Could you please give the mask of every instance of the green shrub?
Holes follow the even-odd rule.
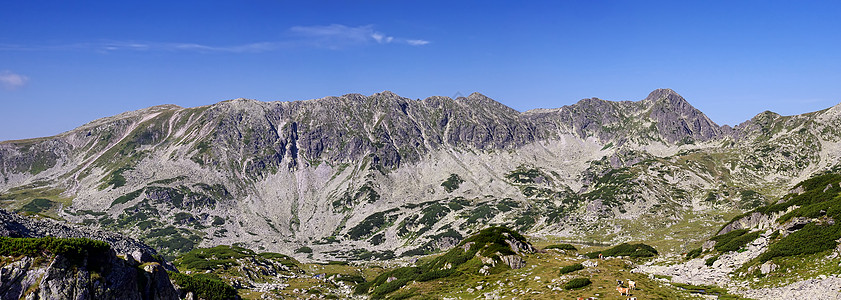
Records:
[[[126,203],[138,197],[143,191],[143,189],[139,189],[132,192],[119,197],[112,202],[111,204],[112,208],[115,205]]]
[[[527,184],[534,183],[534,179],[543,175],[539,170],[534,168],[530,168],[524,165],[520,165],[517,169],[510,172],[505,176],[507,179],[515,183],[523,184]]]
[[[691,250],[686,254],[686,258],[687,260],[696,258],[700,256],[702,252],[702,249],[700,248],[696,248]]]
[[[368,293],[371,286],[372,286],[373,282],[362,282],[364,283],[357,284],[354,288],[354,294],[359,295]]]
[[[362,221],[348,231],[348,236],[350,239],[357,240],[367,237],[380,229],[380,228],[396,219],[396,215],[386,215],[396,210],[391,210],[379,212],[372,214],[367,217]]]
[[[483,204],[470,211],[470,214],[464,224],[474,224],[481,220],[487,220],[492,218],[496,214],[495,209],[490,206],[486,204]]]
[[[727,240],[719,240],[714,247],[717,251],[724,252],[735,251],[740,249],[752,241],[759,237],[760,231],[755,232],[742,234],[731,238]]]
[[[592,283],[588,278],[578,277],[580,278],[575,278],[569,281],[565,284],[563,288],[569,290],[582,288],[587,286],[591,284]]]
[[[433,280],[435,279],[448,277],[454,274],[456,270],[452,269],[447,269],[445,270],[434,270],[426,272],[420,275],[416,278],[416,280],[421,282]]]
[[[371,282],[371,286],[375,287],[371,294],[375,298],[379,298],[400,288],[410,281],[414,280],[421,274],[422,269],[418,267],[401,267],[385,273],[381,274]],[[396,278],[390,282],[387,280],[392,277]]]
[[[370,294],[375,298],[379,298],[397,290],[406,284],[411,279],[405,278],[401,279],[397,279],[390,282],[387,282],[376,287]]]
[[[705,265],[707,266],[711,266],[715,263],[714,262],[720,257],[718,255],[710,257],[705,260]]]
[[[729,232],[725,234],[715,236],[711,238],[709,240],[716,241],[718,245],[719,244],[724,244],[728,242],[733,239],[745,234],[748,233],[748,229],[738,229]]]
[[[110,248],[109,244],[102,241],[83,238],[56,238],[52,237],[34,238],[20,238],[0,237],[0,256],[37,256],[45,251],[54,254],[61,254],[73,258],[81,258],[87,255],[92,254],[100,255],[106,253]]]
[[[295,250],[295,253],[312,253],[313,251],[310,247],[304,246],[301,247]]]
[[[578,249],[574,246],[570,244],[553,244],[555,245],[550,245],[545,247],[544,249],[551,249],[566,250],[577,251]]]
[[[636,258],[641,257],[652,257],[658,255],[658,252],[652,247],[648,245],[642,243],[632,244],[624,243],[605,250],[592,252],[585,254],[588,258],[597,258],[601,253],[604,257],[619,256],[627,256]]]
[[[832,249],[837,246],[837,241],[841,236],[841,224],[822,226],[811,223],[806,225],[801,229],[781,239],[777,242],[769,245],[768,250],[759,256],[759,261],[764,262],[776,257],[782,257],[817,253]]]
[[[258,256],[267,259],[276,261],[289,268],[294,269],[300,269],[299,262],[293,258],[287,255],[277,253],[267,252],[259,253]]]
[[[584,269],[584,266],[581,264],[579,263],[571,265],[562,267],[560,270],[560,275],[567,274],[576,271]]]
[[[449,193],[450,193],[456,190],[461,186],[459,185],[465,181],[456,174],[450,174],[449,178],[443,182],[442,182],[441,186]]]
[[[187,292],[191,292],[198,298],[209,300],[238,299],[238,294],[236,289],[221,281],[208,276],[198,276],[199,274],[192,276],[174,272],[168,271],[169,276],[172,281],[182,289]]]
[[[721,227],[723,228],[741,219],[754,213],[758,213],[769,214],[775,212],[785,211],[792,206],[798,206],[800,207],[777,219],[777,223],[783,223],[794,217],[802,216],[813,218],[819,216],[822,212],[835,219],[841,219],[841,199],[837,198],[841,190],[838,183],[841,182],[841,174],[825,174],[808,179],[797,184],[794,189],[802,188],[803,192],[799,194],[789,194],[783,197],[779,203],[762,206],[738,216],[734,217],[731,221]],[[826,189],[828,185],[830,188]]]
[[[516,226],[518,230],[525,231],[532,227],[536,222],[535,218],[533,216],[525,215],[524,216],[518,217],[515,221],[514,225]]]

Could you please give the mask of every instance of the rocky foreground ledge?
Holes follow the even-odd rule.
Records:
[[[107,242],[116,253],[127,258],[130,257],[140,264],[147,263],[160,263],[167,271],[176,271],[175,267],[163,258],[151,247],[138,241],[119,234],[81,226],[75,226],[49,219],[35,219],[26,217],[0,209],[0,236],[19,238],[34,238],[51,236],[58,238],[85,238]]]
[[[0,299],[152,299],[179,299],[192,297],[171,282],[166,269],[175,270],[173,266],[158,255],[155,250],[135,240],[116,234],[64,224],[51,220],[39,220],[23,217],[0,209],[0,236],[6,237],[3,242],[4,255],[0,264]],[[43,249],[22,254],[23,250],[29,247],[37,247],[44,240],[16,238],[45,238],[83,238],[87,240],[48,240],[40,245],[51,243],[63,243],[68,247],[75,247],[76,251],[63,252]],[[94,243],[89,240],[97,240],[107,242],[108,246],[98,247],[85,246]]]

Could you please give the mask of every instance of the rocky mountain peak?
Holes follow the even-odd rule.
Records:
[[[670,89],[657,89],[653,91],[641,102],[649,117],[657,123],[657,128],[661,136],[669,143],[682,142],[706,141],[714,138],[722,134],[722,129],[712,121],[703,113],[692,105],[676,92]]]
[[[497,101],[482,94],[477,92],[474,92],[466,97],[459,97],[454,100],[458,103],[471,107],[471,109],[476,109],[484,111],[502,113],[509,115],[519,115],[519,112],[509,107],[504,104]]]
[[[667,110],[671,110],[685,116],[693,114],[703,114],[693,106],[679,94],[670,89],[656,89],[649,94],[642,102],[656,108]]]
[[[682,99],[682,97],[678,93],[671,89],[667,88],[659,88],[661,89],[656,89],[649,93],[649,94],[646,98],[646,100],[656,101],[665,98],[670,98],[677,97]]]
[[[390,91],[386,90],[385,91],[381,91],[383,92],[373,94],[372,97],[377,97],[377,96],[389,98],[403,98],[398,95]]]

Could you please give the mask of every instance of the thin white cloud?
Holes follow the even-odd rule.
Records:
[[[289,29],[289,32],[294,36],[300,38],[299,42],[316,46],[336,49],[367,44],[369,43],[388,44],[395,41],[395,37],[376,31],[372,25],[367,25],[354,27],[338,24],[332,24],[324,26],[296,26]]]
[[[320,26],[295,26],[288,29],[286,39],[226,46],[210,45],[195,43],[172,43],[128,41],[104,41],[96,43],[81,43],[61,45],[39,46],[0,44],[0,51],[49,51],[72,50],[86,50],[107,53],[121,51],[174,51],[209,53],[215,52],[230,53],[258,53],[275,51],[290,48],[310,47],[334,49],[341,49],[372,44],[391,44],[396,43],[414,46],[421,46],[431,43],[427,40],[398,38],[375,30],[373,25],[366,25],[353,27],[339,24]]]
[[[335,49],[372,43],[383,44],[399,43],[414,46],[421,46],[431,43],[426,40],[398,38],[375,30],[373,25],[367,25],[354,27],[338,24],[333,24],[324,26],[297,26],[290,28],[289,32],[301,38],[300,42],[310,44],[316,46]]]
[[[5,71],[0,71],[0,86],[7,90],[13,90],[21,87],[25,85],[29,81],[28,77],[23,75],[17,74],[7,70],[3,70]]]
[[[136,51],[179,51],[208,52],[253,53],[273,51],[284,47],[284,43],[280,42],[266,42],[227,46],[213,46],[194,43],[149,43],[127,42],[109,42],[95,46],[96,50],[102,52],[108,52],[125,50]]]
[[[425,45],[430,43],[430,41],[425,40],[411,39],[410,40],[406,40],[406,43],[413,46],[420,46]]]

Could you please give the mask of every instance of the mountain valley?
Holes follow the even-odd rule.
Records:
[[[209,273],[240,290],[281,297],[355,297],[353,291],[374,296],[415,298],[531,297],[523,291],[539,291],[530,298],[606,296],[614,281],[634,278],[647,298],[693,298],[691,291],[718,286],[720,299],[736,295],[764,299],[800,295],[781,288],[813,280],[838,293],[841,260],[835,226],[841,167],[841,106],[790,117],[766,111],[734,127],[717,125],[673,90],[659,88],[640,101],[610,101],[593,98],[559,108],[519,112],[478,93],[456,98],[407,99],[387,91],[368,96],[354,94],[295,102],[262,102],[240,98],[195,108],[162,105],[103,118],[56,136],[0,142],[0,207],[23,215],[56,220],[92,230],[110,231],[135,238],[161,253],[158,263],[173,262],[172,270]],[[654,258],[618,256],[601,260],[584,255],[626,243],[645,243],[660,253]],[[571,264],[599,262],[576,272],[589,274],[590,287],[562,288],[574,275],[557,275],[557,269]],[[505,231],[506,236],[487,253],[464,246],[492,228]],[[813,253],[784,250],[807,234],[825,237]],[[473,292],[433,285],[436,279],[450,276]],[[531,276],[533,283],[508,282],[500,274]],[[543,249],[558,244],[574,244],[582,253]],[[441,262],[459,248],[472,255],[454,261]],[[272,294],[269,290],[295,290],[300,293]],[[804,261],[821,260],[822,267]]]

